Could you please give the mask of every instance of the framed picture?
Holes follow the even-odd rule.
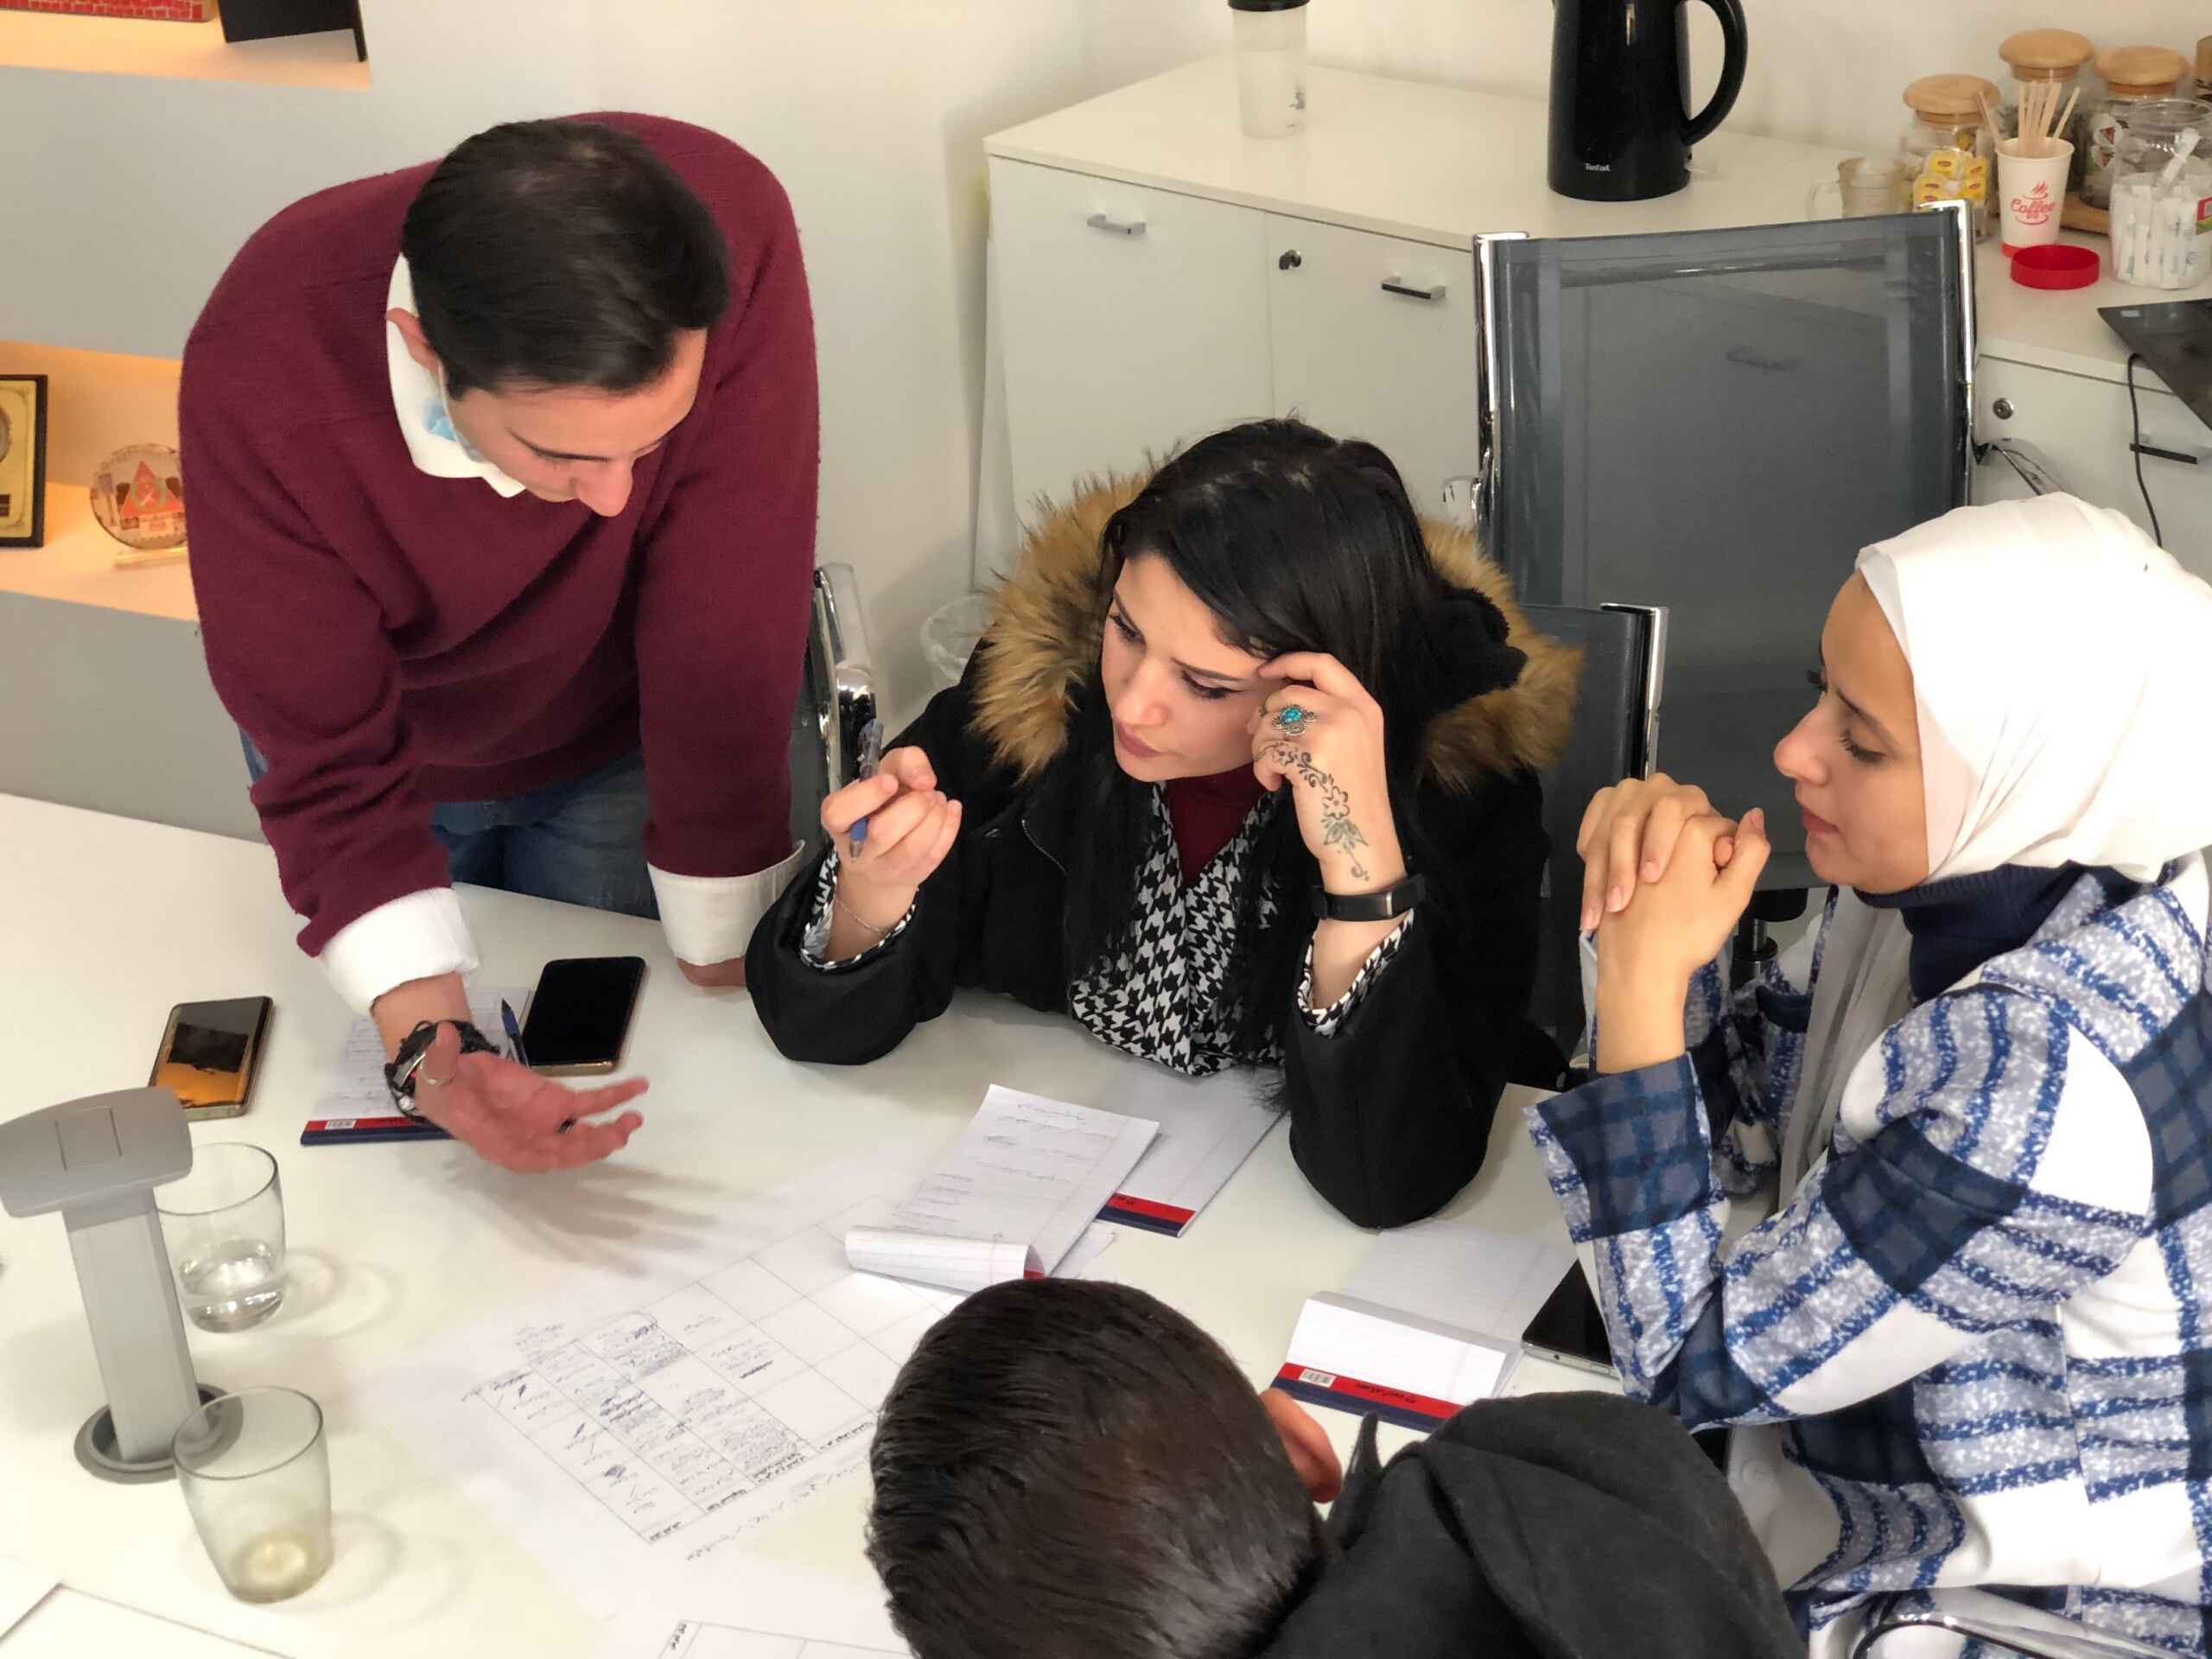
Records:
[[[43,375],[0,376],[0,546],[38,547],[44,543],[47,461],[48,378]]]

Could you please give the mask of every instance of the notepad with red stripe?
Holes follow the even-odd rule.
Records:
[[[1372,1244],[1340,1292],[1314,1295],[1305,1305],[1274,1385],[1303,1400],[1421,1429],[1433,1429],[1467,1403],[1503,1392],[1522,1353],[1522,1333],[1565,1273],[1574,1268],[1574,1255],[1563,1233],[1528,1236],[1493,1233],[1454,1218],[1438,1217],[1386,1234]]]
[[[1131,1060],[1098,1103],[1103,1109],[1157,1122],[1158,1131],[1142,1158],[1098,1213],[1100,1219],[1178,1236],[1223,1187],[1283,1116],[1266,1095],[1267,1073],[1242,1068],[1201,1079],[1185,1077],[1148,1062]]]
[[[1308,1299],[1274,1384],[1302,1400],[1426,1430],[1439,1427],[1465,1404],[1501,1393],[1520,1357],[1519,1345],[1397,1311],[1325,1293]]]

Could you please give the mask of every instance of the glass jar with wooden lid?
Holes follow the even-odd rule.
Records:
[[[2081,189],[2082,200],[2092,207],[2109,208],[2114,160],[2128,112],[2143,103],[2173,98],[2190,72],[2190,61],[2177,50],[2156,46],[2129,46],[2107,49],[2097,55],[2094,68],[2106,85],[2104,92],[2089,111],[2081,145],[2085,152]]]
[[[1898,146],[1906,168],[1900,208],[1906,211],[1917,205],[1930,180],[1939,199],[1961,196],[1972,201],[1977,235],[1988,235],[1993,222],[1988,213],[1994,137],[1986,128],[1983,105],[1995,105],[1999,87],[1986,78],[1965,73],[1941,73],[1920,77],[1904,88],[1904,101],[1913,115]]]
[[[1999,110],[2001,137],[2017,130],[2018,113],[2023,96],[2030,87],[2054,86],[2055,107],[2062,111],[2075,97],[2084,69],[2095,54],[2089,38],[2072,30],[2048,28],[2018,31],[1999,44],[1999,55],[2007,67],[2009,82]],[[2082,137],[2086,112],[2077,101],[2068,130],[2050,135],[2075,144],[2069,175],[2069,188],[2078,189],[2084,161]]]

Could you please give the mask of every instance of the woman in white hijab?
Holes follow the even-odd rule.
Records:
[[[1597,1079],[1529,1110],[1555,1191],[1592,1270],[1624,1384],[1698,1427],[1762,1424],[1772,1455],[1740,1486],[1818,1652],[1838,1652],[1871,1611],[1952,1586],[2036,1588],[2074,1618],[2184,1654],[2206,1654],[2212,1567],[2212,1000],[2205,990],[2212,772],[2205,740],[2212,593],[2118,515],[2056,497],[1962,510],[1863,553],[1822,629],[1817,703],[1775,752],[1805,817],[1811,864],[1837,891],[1804,950],[1733,1000],[1719,960],[1767,855],[1759,815],[1736,823],[1665,778],[1626,783],[1593,801],[1582,836],[1597,958]],[[1747,1232],[1731,1208],[1772,1191],[1780,1209]]]

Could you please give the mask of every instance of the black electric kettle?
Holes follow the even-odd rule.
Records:
[[[1725,58],[1719,86],[1707,108],[1693,118],[1688,112],[1688,0],[1556,0],[1550,90],[1548,183],[1559,194],[1588,200],[1630,200],[1664,196],[1687,187],[1689,147],[1714,130],[1729,113],[1741,90],[1746,61],[1746,26],[1740,0],[1708,0],[1724,31]]]

